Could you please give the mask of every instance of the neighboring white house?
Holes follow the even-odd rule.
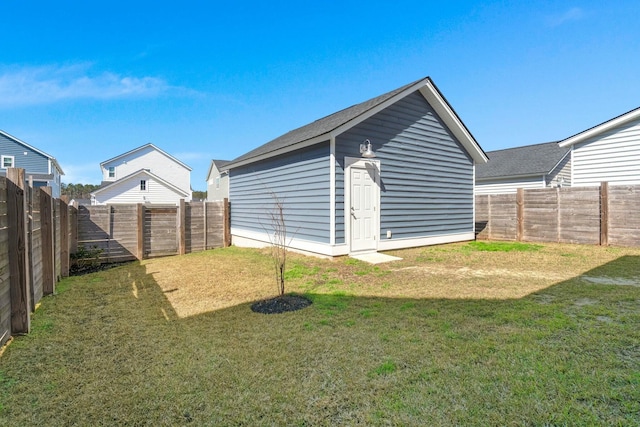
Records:
[[[191,168],[177,159],[152,144],[147,144],[105,161],[100,164],[103,177],[102,186],[91,194],[91,205],[97,205],[131,203],[173,204],[179,204],[180,198],[190,202],[192,195],[190,180]]]
[[[607,182],[612,185],[635,185],[640,184],[640,107],[558,142],[560,147],[570,148],[571,152],[572,174],[572,186],[597,186],[602,182]]]
[[[496,194],[515,193],[518,188],[527,189],[553,187],[566,187],[571,186],[571,163],[570,150],[559,146],[557,142],[545,143],[486,152],[490,160],[484,164],[477,164],[476,169],[475,194]]]
[[[229,176],[228,169],[225,169],[225,165],[230,162],[224,160],[212,160],[207,176],[207,201],[218,201],[229,197]]]

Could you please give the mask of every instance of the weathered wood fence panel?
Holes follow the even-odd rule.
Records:
[[[573,188],[567,188],[555,189],[558,195],[558,210],[559,220],[557,226],[558,237],[557,241],[561,243],[592,244],[596,245],[600,243],[600,209],[599,188],[593,187],[577,187]]]
[[[163,256],[174,255],[178,253],[178,235],[177,231],[178,223],[178,208],[175,206],[163,206],[145,207],[144,238],[144,249],[145,257],[149,258]]]
[[[27,201],[28,207],[28,215],[29,219],[28,234],[28,240],[30,241],[29,250],[29,259],[32,283],[31,290],[31,311],[35,310],[35,305],[40,301],[43,296],[43,285],[42,240],[41,218],[40,207],[40,192],[39,188],[27,187],[28,197]]]
[[[28,263],[29,246],[27,230],[28,228],[24,170],[15,168],[9,168],[6,173],[7,189],[7,205],[9,238],[8,247],[11,312],[11,333],[28,333],[30,328],[31,299],[29,261]]]
[[[541,188],[541,190],[534,190],[524,191],[523,210],[523,234],[520,240],[536,242],[544,242],[557,241],[558,219],[558,196],[556,191],[551,192]]]
[[[610,244],[622,246],[638,246],[640,241],[640,186],[609,186],[609,210],[608,215],[609,219],[608,228],[608,240]]]
[[[99,206],[82,206],[78,208],[77,221],[78,247],[101,249],[100,261],[106,263],[173,255],[229,246],[230,242],[225,245],[225,228],[229,224],[223,220],[229,211],[228,202],[192,202],[179,205],[156,205],[138,204]]]
[[[109,222],[110,232],[109,248],[107,252],[108,262],[120,262],[133,260],[137,259],[137,205],[112,205],[110,208],[110,218]]]
[[[205,214],[206,222],[206,235],[207,233],[206,249],[229,246],[230,242],[226,240],[226,235],[230,233],[230,229],[228,221],[224,219],[228,215],[229,205],[226,198],[224,203],[216,202],[207,202]],[[217,233],[220,229],[224,230],[224,233]]]
[[[206,226],[205,208],[206,208],[205,202],[200,203],[192,202],[185,205],[185,226],[186,234],[185,238],[186,252],[194,252],[206,250],[206,237],[207,233]]]
[[[516,240],[517,228],[517,215],[516,194],[501,194],[499,195],[486,195],[476,196],[476,225],[478,234],[477,239],[498,240]]]
[[[535,189],[521,190],[522,198],[520,207],[515,194],[492,195],[478,195],[475,200],[476,222],[476,234],[477,239],[514,241],[519,240],[534,242],[550,242],[631,246],[640,246],[640,186],[610,186],[604,183],[599,187],[584,187]],[[519,208],[522,213],[520,219],[518,213]]]
[[[9,255],[9,237],[7,205],[7,183],[5,177],[0,177],[0,272],[0,347],[11,337],[11,309],[10,286]]]

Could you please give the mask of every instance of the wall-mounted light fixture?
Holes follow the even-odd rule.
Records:
[[[372,145],[369,139],[367,139],[360,144],[360,152],[363,158],[375,158],[376,156],[372,149]]]

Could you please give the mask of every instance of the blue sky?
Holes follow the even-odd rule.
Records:
[[[99,163],[150,141],[192,167],[192,188],[205,190],[205,177],[211,158],[232,159],[292,129],[425,76],[430,75],[485,151],[562,139],[640,106],[640,1],[482,1],[340,1],[308,2],[126,1],[113,0],[108,2],[0,0],[3,20],[0,41],[0,129],[56,157],[65,171],[64,182],[100,183]]]

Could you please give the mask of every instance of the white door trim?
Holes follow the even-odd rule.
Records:
[[[354,252],[351,247],[351,214],[350,210],[351,204],[351,167],[354,166],[360,168],[364,168],[368,165],[373,165],[376,171],[374,191],[373,199],[375,208],[373,231],[375,238],[375,247],[369,251],[377,251],[379,242],[380,216],[380,160],[368,159],[349,157],[345,157],[344,184],[344,196],[345,194],[344,204],[345,243],[348,245],[349,253]]]

